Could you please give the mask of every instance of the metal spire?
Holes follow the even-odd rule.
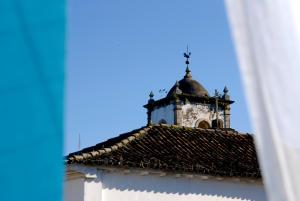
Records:
[[[187,66],[187,69],[189,64],[189,59],[191,55],[191,52],[189,52],[188,46],[187,44],[187,48],[185,53],[184,54],[185,59],[186,57],[186,62],[185,62]]]
[[[186,68],[186,73],[185,77],[188,78],[192,77],[190,72],[191,72],[189,68],[189,62],[190,64],[189,60],[191,55],[191,52],[189,52],[189,49],[187,44],[187,48],[185,54],[184,52],[184,56],[186,59],[185,64],[187,65]]]

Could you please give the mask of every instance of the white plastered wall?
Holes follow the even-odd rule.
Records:
[[[98,171],[97,168],[77,165],[73,165],[75,166],[68,167],[64,184],[64,201],[102,201],[102,180],[101,171]]]
[[[95,185],[85,185],[86,190],[84,190],[84,201],[114,201],[118,200],[127,201],[186,201],[194,201],[198,200],[205,201],[257,201],[267,201],[263,185],[261,180],[249,180],[233,178],[210,177],[198,175],[193,175],[175,174],[160,172],[150,172],[142,170],[126,170],[118,169],[108,170],[98,169],[96,172],[97,177],[85,182],[87,183],[93,181]],[[90,169],[79,167],[86,171],[90,171]],[[65,191],[65,193],[71,193],[71,191]],[[75,201],[79,200],[71,200]]]

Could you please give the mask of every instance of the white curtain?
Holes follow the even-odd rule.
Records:
[[[255,133],[255,140],[259,156],[264,181],[268,195],[268,199],[274,201],[300,201],[300,0],[225,0],[233,37],[239,62],[241,74],[253,124]]]

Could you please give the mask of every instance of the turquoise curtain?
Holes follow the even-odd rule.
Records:
[[[62,199],[63,163],[63,110],[65,38],[65,0],[0,0],[0,7],[0,155],[0,201],[18,201],[22,200],[35,201],[54,201]]]

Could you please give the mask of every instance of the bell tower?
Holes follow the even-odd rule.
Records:
[[[216,89],[214,96],[211,97],[208,92],[200,83],[193,79],[189,68],[191,52],[190,53],[187,48],[187,53],[184,53],[186,68],[184,77],[180,81],[176,81],[175,83],[169,91],[166,97],[155,101],[153,92],[150,93],[148,103],[143,106],[147,109],[148,125],[155,124],[167,124],[184,126],[189,127],[212,128],[230,128],[230,106],[234,101],[231,100],[226,85],[221,95]]]

